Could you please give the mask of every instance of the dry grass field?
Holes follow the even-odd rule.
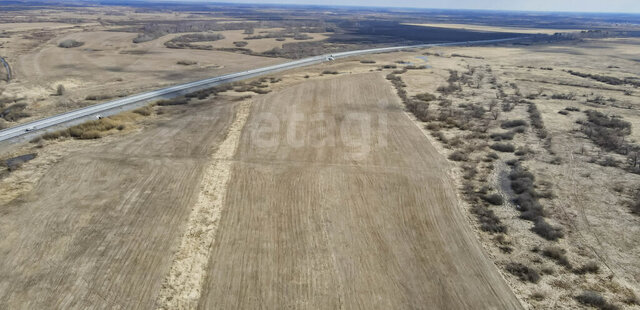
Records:
[[[427,27],[434,27],[452,29],[463,29],[477,31],[502,32],[514,33],[543,34],[551,34],[565,32],[578,32],[582,30],[578,29],[562,29],[540,28],[531,28],[515,27],[478,25],[466,24],[438,23],[430,23],[412,24],[408,23],[408,25],[422,26]]]
[[[431,68],[424,70],[399,70],[394,74],[401,79],[407,102],[421,106],[419,123],[436,143],[440,152],[459,165],[454,174],[469,216],[486,248],[526,307],[538,309],[584,307],[583,296],[603,296],[607,307],[639,309],[640,277],[638,229],[640,222],[636,209],[640,177],[633,171],[634,145],[640,138],[640,119],[637,88],[633,83],[640,66],[637,62],[638,39],[589,39],[579,43],[530,46],[436,48],[414,53],[398,53],[368,57],[378,62],[368,66],[373,68],[399,60],[421,64],[416,58],[426,59]],[[565,235],[554,242],[549,234],[551,227],[537,233],[533,222],[527,220],[523,202],[511,200],[520,197],[513,189],[513,165],[524,167],[535,177],[532,189],[547,221]],[[630,143],[599,146],[590,139],[585,128],[594,128],[587,115],[590,110],[603,113],[602,119],[618,119],[629,124],[629,130],[602,142]],[[492,206],[484,200],[493,193],[503,196],[497,206]],[[527,127],[510,129],[504,123],[522,119]],[[515,152],[500,148],[498,144],[514,146]]]

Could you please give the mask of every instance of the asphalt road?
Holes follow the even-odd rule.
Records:
[[[50,130],[66,126],[70,126],[89,119],[95,118],[99,115],[105,116],[136,108],[145,103],[152,100],[167,98],[209,87],[282,71],[316,64],[329,61],[331,57],[336,59],[369,54],[398,51],[404,49],[442,46],[473,45],[497,43],[519,39],[523,39],[523,37],[491,40],[427,44],[391,47],[352,51],[316,56],[271,66],[219,76],[139,94],[79,109],[5,129],[0,131],[0,142],[21,138],[34,136]]]

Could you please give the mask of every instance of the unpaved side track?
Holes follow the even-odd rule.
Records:
[[[240,141],[213,245],[199,305],[200,309],[519,309],[520,304],[495,267],[485,255],[458,204],[454,185],[448,177],[448,164],[401,109],[397,96],[379,72],[308,81],[268,95],[256,101]]]
[[[214,241],[218,222],[225,196],[227,184],[230,178],[231,166],[231,160],[236,151],[242,130],[248,117],[250,102],[246,101],[239,106],[234,120],[229,129],[226,137],[212,156],[211,163],[205,168],[198,198],[191,212],[181,243],[159,297],[158,309],[192,309],[197,306],[200,296],[201,288],[205,277],[211,245]]]

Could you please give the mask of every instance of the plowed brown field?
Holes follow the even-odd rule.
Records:
[[[125,309],[175,308],[236,309],[519,309],[520,304],[491,261],[487,259],[457,202],[455,186],[448,176],[449,165],[402,109],[395,92],[379,72],[306,80],[254,100],[253,105],[223,102],[184,109],[186,113],[98,147],[84,149],[52,165],[33,190],[0,208],[0,308]],[[197,257],[183,251],[197,247]],[[210,171],[223,166],[228,173]],[[210,218],[198,219],[200,213]]]
[[[208,275],[200,303],[200,309],[337,309],[518,309],[520,305],[491,262],[487,259],[456,202],[455,188],[447,176],[448,165],[402,110],[394,92],[380,74],[364,74],[307,82],[267,96],[256,104],[241,138],[215,242],[211,251]]]

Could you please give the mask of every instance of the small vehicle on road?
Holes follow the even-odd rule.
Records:
[[[35,130],[37,128],[34,126],[30,127],[29,127],[25,129],[25,132],[30,132]]]

